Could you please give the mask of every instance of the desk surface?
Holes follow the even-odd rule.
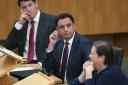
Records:
[[[11,85],[19,81],[15,78],[7,74],[6,75],[0,78],[0,85]],[[35,69],[42,69],[42,67],[36,64],[24,64],[22,65],[17,65],[18,69],[20,67],[31,67]],[[53,75],[48,78],[55,80],[57,83],[59,79],[60,82],[59,78],[58,78]],[[66,84],[58,84],[61,85],[68,85]]]
[[[18,80],[14,77],[10,76],[7,72],[7,74],[0,78],[0,85],[11,85],[17,82]],[[31,67],[35,69],[42,69],[42,67],[36,64],[25,64],[21,65],[17,65],[16,67]]]

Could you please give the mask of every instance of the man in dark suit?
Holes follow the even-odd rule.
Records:
[[[91,40],[85,37],[83,37],[75,31],[75,25],[73,16],[69,14],[65,13],[59,15],[56,20],[56,28],[57,30],[52,33],[49,38],[50,40],[50,42],[47,49],[46,50],[46,58],[45,63],[46,67],[45,68],[47,73],[51,73],[57,76],[62,79],[64,83],[66,83],[70,84],[72,81],[74,79],[79,76],[82,71],[82,67],[83,63],[87,60],[88,56],[90,53],[91,48],[92,44]],[[67,53],[67,57],[65,60],[65,50]],[[67,43],[68,43],[68,45],[64,44]],[[66,59],[66,63],[64,62]],[[65,69],[61,68],[64,67]],[[67,65],[62,65],[65,64]],[[65,49],[66,47],[66,51]],[[67,51],[68,49],[68,53]]]
[[[17,20],[13,27],[13,28],[6,41],[4,46],[8,49],[11,50],[15,50],[13,49],[18,48],[18,54],[28,59],[29,49],[35,49],[29,53],[34,56],[32,58],[31,56],[31,61],[28,63],[37,63],[41,64],[43,60],[44,63],[44,57],[46,52],[45,50],[48,45],[49,39],[49,35],[53,32],[55,28],[55,24],[54,21],[56,17],[55,16],[44,13],[41,12],[38,8],[38,2],[35,0],[18,0],[18,4],[21,9],[21,14],[18,21]],[[33,35],[33,39],[34,40],[30,41],[30,34],[31,34],[34,33]],[[32,28],[32,27],[34,28],[34,32],[31,33],[30,31]],[[34,42],[33,43],[30,47],[30,42]],[[31,22],[35,23],[32,26]],[[31,47],[33,47],[33,48],[29,48]]]

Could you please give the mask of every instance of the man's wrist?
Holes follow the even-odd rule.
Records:
[[[51,48],[46,48],[46,52],[48,53],[54,50]]]
[[[15,23],[15,27],[17,30],[21,30],[21,29],[23,25],[18,22]]]
[[[40,62],[36,63],[39,64],[41,67],[42,65],[42,63]]]
[[[47,49],[46,47],[46,52],[50,52],[53,51],[54,45],[55,44],[49,44]]]

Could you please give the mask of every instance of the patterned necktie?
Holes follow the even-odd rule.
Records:
[[[29,64],[33,59],[34,55],[34,21],[31,21],[31,27],[29,37],[29,43],[28,56],[28,60]]]
[[[62,56],[63,60],[62,58],[62,63],[60,71],[60,78],[64,80],[65,72],[67,63],[68,53],[68,44],[70,43],[66,42],[65,41],[65,45],[63,53],[63,58]]]

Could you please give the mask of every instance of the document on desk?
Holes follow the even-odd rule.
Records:
[[[9,72],[10,75],[15,77],[19,79],[18,80],[24,79],[25,78],[33,74],[34,73],[41,72],[41,70],[39,69],[35,69],[31,67],[21,67],[13,69],[11,72]]]
[[[11,71],[11,72],[16,71],[24,71],[29,70],[33,70],[35,68],[29,67],[18,67],[12,70]]]
[[[20,60],[25,61],[22,57],[14,52],[3,47],[1,49],[0,47],[0,52],[1,52],[8,55],[13,58],[16,59]],[[1,55],[2,55],[2,54],[1,53]]]

